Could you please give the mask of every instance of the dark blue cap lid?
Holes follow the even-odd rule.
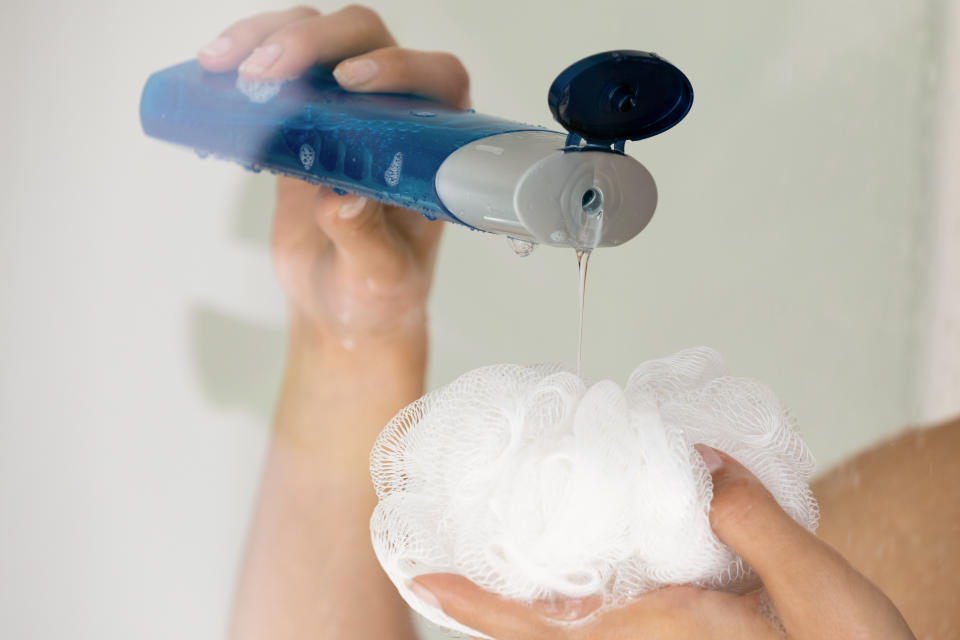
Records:
[[[567,130],[584,138],[588,143],[608,146],[619,141],[644,139],[663,132],[681,121],[692,105],[693,91],[691,83],[679,69],[655,54],[639,51],[621,50],[596,54],[583,59],[566,68],[554,81],[548,93],[548,103],[554,118]]]

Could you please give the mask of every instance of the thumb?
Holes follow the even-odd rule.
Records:
[[[912,637],[902,618],[888,599],[831,547],[790,517],[758,479],[734,458],[699,443],[696,447],[712,475],[714,491],[710,512],[711,525],[719,539],[741,556],[758,574],[789,636],[798,640],[829,637]],[[865,634],[864,629],[881,630],[906,630],[906,635]]]
[[[773,581],[792,563],[799,561],[803,551],[822,543],[805,528],[796,522],[783,510],[763,484],[747,469],[731,456],[702,444],[694,445],[711,474],[713,482],[713,496],[710,509],[710,523],[718,538],[742,557],[757,573],[766,585],[769,580]]]

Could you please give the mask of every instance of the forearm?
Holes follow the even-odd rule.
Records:
[[[426,354],[425,330],[421,329],[364,341],[349,351],[335,341],[324,341],[297,323],[292,327],[287,367],[235,606],[232,637],[238,639],[335,638],[413,638],[407,610],[376,561],[369,538],[369,518],[376,501],[369,475],[368,454],[379,431],[401,407],[421,396]]]

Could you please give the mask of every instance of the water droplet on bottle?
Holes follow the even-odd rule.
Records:
[[[197,156],[202,159],[206,158],[209,154],[208,152],[203,150],[199,149],[195,150]]]
[[[343,196],[347,194],[347,190],[343,189],[339,187],[332,187],[332,191],[339,196]]]
[[[249,166],[249,170],[255,173],[260,173],[262,170],[262,165],[259,163],[251,163]]]
[[[510,237],[508,237],[511,247],[516,255],[522,257],[526,257],[530,255],[536,247],[536,243],[531,241]]]

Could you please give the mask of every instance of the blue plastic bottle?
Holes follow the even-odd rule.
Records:
[[[656,187],[648,171],[637,161],[622,152],[624,140],[644,138],[669,128],[685,115],[693,98],[690,84],[679,70],[656,56],[640,52],[608,52],[582,60],[561,73],[550,90],[549,103],[555,117],[570,130],[568,134],[450,107],[410,95],[349,93],[338,86],[328,70],[317,66],[300,78],[275,86],[243,87],[235,72],[214,73],[203,70],[194,60],[152,74],[144,89],[139,109],[146,134],[240,163],[249,168],[268,170],[370,197],[438,218],[532,242],[585,248],[619,244],[633,237],[647,224],[656,206]]]

